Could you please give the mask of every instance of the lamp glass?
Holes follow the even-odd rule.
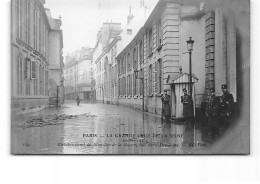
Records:
[[[191,36],[190,38],[187,42],[187,49],[188,51],[192,51],[193,49],[194,39],[193,41]]]

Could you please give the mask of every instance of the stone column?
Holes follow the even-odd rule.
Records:
[[[162,61],[163,73],[163,80],[164,88],[170,89],[170,87],[166,82],[167,78],[169,74],[178,74],[179,72],[179,30],[180,18],[179,20],[180,4],[176,3],[167,2],[165,8],[165,9],[162,15],[163,35]]]
[[[235,22],[235,18],[234,14],[230,9],[227,14],[227,82],[228,88],[231,94],[233,94],[234,100],[236,103],[237,99],[237,86],[236,63],[236,35]]]
[[[215,9],[215,69],[215,91],[217,95],[221,95],[222,93],[221,85],[227,83],[227,56],[226,49],[227,51],[226,44],[226,27],[224,19],[222,7]]]
[[[205,20],[205,34],[206,41],[205,39],[206,45],[205,43],[206,48],[205,65],[205,86],[206,94],[208,94],[210,89],[210,88],[215,87],[215,76],[214,72],[215,58],[215,13],[214,11],[210,11],[206,13]]]

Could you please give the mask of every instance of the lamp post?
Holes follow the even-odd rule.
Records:
[[[137,78],[141,80],[142,82],[142,92],[143,96],[142,101],[142,109],[144,113],[144,76],[138,78],[138,71],[136,67],[134,71],[135,77],[136,80]]]
[[[190,86],[190,95],[192,98],[192,68],[191,57],[193,49],[194,39],[193,41],[191,36],[187,42],[187,48],[189,55],[189,72],[190,78],[189,76],[190,80],[189,78]]]

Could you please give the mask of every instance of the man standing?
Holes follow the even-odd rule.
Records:
[[[80,99],[78,95],[77,100],[77,105],[79,106],[81,100]]]
[[[221,119],[224,124],[227,125],[231,117],[233,109],[233,105],[234,101],[233,95],[229,93],[227,89],[227,85],[225,84],[224,84],[220,87],[222,87],[222,91],[223,93],[220,99],[221,108],[220,113],[221,111],[220,115],[221,113]]]
[[[167,94],[167,89],[164,89],[163,91],[164,93],[161,98],[163,107],[162,109],[162,113],[165,118],[166,122],[168,122],[171,116],[170,100],[170,95]]]
[[[219,98],[215,95],[215,90],[216,89],[212,88],[210,90],[210,97],[207,106],[206,111],[206,115],[208,119],[208,123],[210,130],[211,135],[214,136],[218,136],[219,134],[219,112],[220,102]]]
[[[191,96],[187,94],[187,90],[184,88],[183,90],[184,94],[185,95],[181,96],[181,102],[183,105],[183,116],[185,120],[185,121],[190,123],[192,121],[193,113],[193,105],[192,98]]]

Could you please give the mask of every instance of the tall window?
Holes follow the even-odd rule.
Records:
[[[126,79],[127,78],[123,77],[123,82],[122,80],[123,86],[122,84],[123,88],[122,91],[122,95],[126,95],[125,91],[126,89]]]
[[[130,84],[130,88],[129,91],[130,89],[129,94],[130,95],[132,96],[132,75],[130,74],[129,76],[130,82],[129,86]]]
[[[162,31],[161,22],[161,18],[157,23],[157,47],[159,47],[162,43]]]
[[[142,78],[142,82],[139,83],[139,90],[140,90],[139,92],[142,96],[143,94],[143,82],[144,78],[142,77],[144,77],[142,68],[139,73],[139,78]]]
[[[119,95],[121,95],[121,81],[119,77],[118,82],[119,86],[118,91],[119,89]]]
[[[152,94],[152,81],[153,83],[152,78],[152,65],[153,64],[149,65],[149,94]]]
[[[160,94],[162,91],[162,63],[160,58],[156,63],[155,68],[156,72],[155,70],[156,77],[154,78],[156,78],[155,83],[155,89],[156,87],[155,91],[158,93],[156,94]]]
[[[48,71],[46,68],[45,73],[45,94],[47,97],[48,93]]]
[[[133,82],[133,95],[137,95],[137,77],[136,79],[135,74],[132,74]]]
[[[31,3],[28,1],[26,1],[26,43],[30,44],[30,24],[31,10]]]
[[[16,3],[16,13],[17,17],[16,15],[17,19],[17,31],[16,29],[17,37],[21,39],[22,39],[22,0],[17,0]]]
[[[47,46],[48,48],[48,30],[47,26],[43,26],[45,27],[45,57],[47,57],[48,51]]]
[[[42,52],[45,57],[45,37],[46,33],[45,35],[45,29],[46,31],[44,21],[42,21],[42,32],[43,30],[42,37],[43,37],[42,42],[43,43],[42,46],[43,44]]]
[[[152,34],[152,28],[151,28],[148,33],[148,50],[149,48],[148,53],[150,54],[152,52],[153,48],[153,43],[152,36],[153,32]]]
[[[130,70],[130,53],[128,53],[127,56],[127,70]]]
[[[121,61],[119,59],[117,64],[118,74],[121,74],[120,67]]]
[[[38,21],[39,27],[39,52],[42,52],[42,22],[40,12],[38,15],[38,19],[39,23]]]
[[[126,87],[127,88],[126,90],[126,94],[128,97],[129,93],[129,76],[127,76],[126,81],[127,82]]]
[[[37,78],[37,73],[36,69],[37,71],[37,66],[35,61],[32,61],[32,72],[31,70],[32,74],[31,77],[32,75],[33,85],[33,91],[34,95],[37,95],[38,91],[38,85],[37,81],[38,83]]]
[[[23,77],[22,79],[23,73],[22,58],[22,56],[18,54],[17,57],[17,68],[16,66],[17,70],[17,94],[20,95],[22,94],[22,81]]]
[[[41,33],[42,31],[41,36],[42,39],[41,40],[41,48],[42,48],[41,52],[44,53],[45,51],[45,30],[44,32],[45,28],[45,25],[43,15],[41,18],[42,21],[41,22],[42,27],[41,25]]]
[[[125,73],[126,71],[126,57],[127,59],[126,55],[123,59],[122,68],[122,72]]]
[[[30,95],[31,93],[30,77],[30,70],[31,64],[30,60],[27,60],[26,58],[25,63],[25,70],[26,74],[25,85],[25,89],[26,95]]]
[[[134,48],[133,51],[133,68],[136,68],[137,66],[137,55],[136,48]]]
[[[143,59],[143,54],[144,56],[143,51],[143,44],[142,39],[139,44],[139,61],[140,65]]]
[[[126,82],[127,78],[125,77],[124,77],[124,95],[127,95],[127,90],[126,92],[127,88],[127,84]]]
[[[114,58],[116,58],[117,54],[117,46],[115,44],[114,49]]]
[[[39,66],[39,76],[40,90],[40,95],[44,95],[44,67],[40,65]]]
[[[111,62],[113,65],[114,61],[114,49],[112,47],[111,54]]]
[[[27,57],[24,61],[24,66],[25,82],[25,93],[26,95],[30,95],[31,93],[31,84],[30,80],[31,76],[31,59],[30,61]]]
[[[37,51],[38,47],[37,48],[38,40],[38,25],[37,27],[38,21],[38,15],[36,7],[36,4],[34,7],[33,18],[34,16],[33,25],[33,44],[34,42],[33,46],[35,50],[36,49]]]

